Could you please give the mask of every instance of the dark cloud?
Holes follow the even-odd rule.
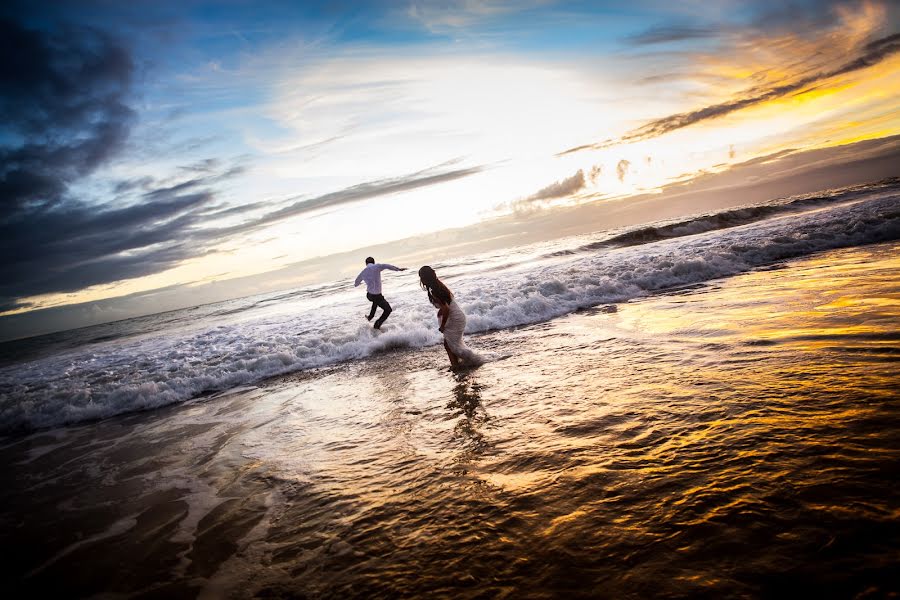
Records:
[[[89,174],[118,151],[128,136],[134,114],[126,103],[132,81],[133,63],[126,49],[105,33],[91,29],[68,28],[52,33],[29,30],[7,19],[0,19],[0,82],[0,119],[6,132],[0,144],[0,220],[7,220],[24,210],[53,207],[62,201],[69,184]]]
[[[274,223],[304,213],[444,182],[480,172],[482,167],[435,173],[430,170],[395,179],[365,183],[336,192],[297,202],[234,226],[216,227],[215,220],[261,210],[272,203],[262,202],[220,209],[214,191],[218,184],[243,172],[243,166],[225,166],[218,162],[203,161],[192,166],[207,165],[209,169],[185,168],[177,170],[197,175],[190,179],[165,185],[144,179],[119,184],[125,191],[144,190],[126,206],[114,209],[93,207],[70,200],[50,210],[31,211],[0,223],[0,252],[6,257],[0,268],[0,303],[9,309],[22,306],[19,299],[39,294],[76,291],[92,285],[109,283],[162,272],[187,259],[203,255],[228,238],[256,231]]]
[[[293,204],[232,227],[215,227],[212,221],[223,216],[230,216],[264,207],[266,202],[216,211],[214,185],[241,170],[232,168],[146,191],[131,205],[117,209],[93,209],[83,204],[74,204],[0,224],[0,250],[7,258],[0,266],[0,313],[32,305],[22,298],[43,293],[76,291],[92,285],[114,282],[161,272],[176,266],[184,260],[213,252],[213,248],[230,237],[260,230],[275,222],[308,212],[393,193],[436,184],[481,172],[481,166],[447,172],[422,171],[405,177],[367,183]]]
[[[12,298],[0,298],[0,315],[6,312],[24,309],[34,306],[34,303],[22,301]]]
[[[710,27],[665,25],[652,28],[630,37],[626,38],[627,42],[633,45],[648,45],[714,37],[718,35],[718,31]]]
[[[900,33],[896,33],[869,43],[865,46],[864,53],[860,56],[844,65],[823,78],[831,77],[874,66],[896,52],[900,51]]]
[[[592,183],[596,183],[598,179],[602,173],[602,165],[597,164],[599,165],[595,165],[591,168],[589,176]]]
[[[23,306],[21,298],[40,294],[77,291],[93,285],[109,283],[159,273],[177,265],[182,261],[209,253],[216,242],[221,241],[219,230],[209,228],[205,212],[215,201],[214,186],[241,169],[227,168],[222,171],[147,190],[120,208],[100,208],[70,201],[46,211],[33,211],[0,224],[0,252],[7,258],[0,266],[0,303],[8,309]]]
[[[113,185],[112,190],[115,195],[122,195],[137,189],[148,189],[153,185],[154,181],[153,177],[146,176],[127,180],[121,180]]]
[[[126,102],[130,93],[134,67],[129,52],[113,37],[96,29],[65,27],[52,31],[28,30],[10,19],[0,19],[0,52],[5,58],[0,63],[0,117],[5,131],[0,143],[0,250],[5,258],[0,267],[0,306],[23,307],[18,298],[32,294],[71,290],[108,280],[121,270],[114,265],[134,262],[140,253],[119,256],[105,263],[103,258],[159,243],[165,239],[160,230],[144,227],[145,222],[169,219],[204,197],[198,194],[180,195],[175,191],[162,191],[138,205],[105,212],[69,197],[69,185],[90,174],[120,151],[128,135],[135,115]],[[116,184],[115,191],[121,194],[150,182],[145,180]],[[121,234],[138,223],[143,224],[134,232]]]
[[[206,211],[215,204],[215,187],[224,180],[243,173],[242,164],[225,165],[219,158],[209,158],[175,170],[174,177],[158,179],[142,177],[110,184],[116,203],[100,205],[88,198],[73,197],[71,186],[94,172],[123,151],[134,121],[134,113],[129,106],[134,68],[128,49],[111,35],[95,29],[62,26],[48,31],[30,30],[9,19],[0,20],[0,50],[7,59],[0,63],[0,117],[5,127],[0,142],[0,228],[0,310],[28,307],[24,298],[44,294],[77,291],[93,285],[110,283],[161,272],[189,258],[206,254],[218,239],[207,227]]]
[[[0,268],[0,302],[9,302],[17,298],[46,293],[75,291],[93,285],[121,280],[165,270],[178,262],[203,250],[189,243],[191,228],[201,223],[197,210],[213,200],[213,191],[203,188],[205,181],[196,180],[165,188],[159,188],[143,194],[135,204],[117,209],[101,209],[71,202],[51,210],[34,212],[0,223],[0,252],[6,257]]]

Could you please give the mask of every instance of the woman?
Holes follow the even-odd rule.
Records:
[[[429,266],[422,266],[418,272],[421,286],[427,293],[429,300],[438,310],[439,331],[444,334],[444,346],[447,352],[453,369],[463,366],[476,366],[485,362],[482,357],[467,347],[462,338],[466,323],[466,316],[448,288],[438,279],[434,270]]]

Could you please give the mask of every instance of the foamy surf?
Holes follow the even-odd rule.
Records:
[[[255,383],[273,376],[336,364],[402,348],[421,348],[441,343],[433,310],[417,287],[410,285],[412,275],[404,274],[392,294],[389,282],[386,292],[395,310],[383,331],[376,333],[362,315],[368,304],[360,294],[352,295],[352,283],[322,285],[305,293],[287,292],[213,305],[198,313],[171,313],[149,332],[116,335],[100,340],[83,332],[91,341],[64,346],[56,353],[0,368],[0,432],[9,433],[84,421],[181,402],[202,394]],[[593,246],[576,246],[578,251],[567,255],[557,250],[573,246],[566,240],[546,244],[546,252],[508,252],[520,262],[491,269],[461,269],[448,281],[467,316],[467,334],[537,323],[589,307],[619,303],[674,288],[703,283],[824,250],[900,239],[900,183],[895,182],[773,203],[773,210],[762,207],[744,215],[726,210],[721,218],[703,214],[693,221],[657,224],[607,236]]]

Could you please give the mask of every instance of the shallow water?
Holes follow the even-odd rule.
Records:
[[[441,343],[433,309],[423,298],[415,270],[385,275],[394,314],[379,336],[361,316],[370,309],[361,289],[354,289],[350,279],[305,288],[265,294],[0,344],[0,435],[15,435],[169,405],[283,375],[365,358],[393,348],[422,348]],[[468,257],[437,268],[466,312],[468,334],[540,323],[590,307],[633,300],[726,277],[824,251],[900,240],[900,178],[786,199],[776,199],[753,206],[562,239]]]
[[[892,243],[830,252],[608,309],[588,310],[547,322],[468,338],[472,347],[513,356],[458,375],[447,371],[441,347],[390,352],[155,411],[7,440],[0,450],[3,546],[17,550],[4,564],[12,582],[28,591],[54,591],[68,596],[145,597],[559,597],[884,597],[900,591],[895,569],[900,553],[900,415],[897,395],[900,348],[900,244]]]

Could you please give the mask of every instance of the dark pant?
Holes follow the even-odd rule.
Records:
[[[366,298],[372,302],[371,310],[368,319],[371,320],[374,316],[377,308],[379,307],[383,309],[383,313],[374,324],[375,329],[380,328],[380,327],[392,312],[392,308],[385,298],[380,294],[373,294],[367,293]]]

